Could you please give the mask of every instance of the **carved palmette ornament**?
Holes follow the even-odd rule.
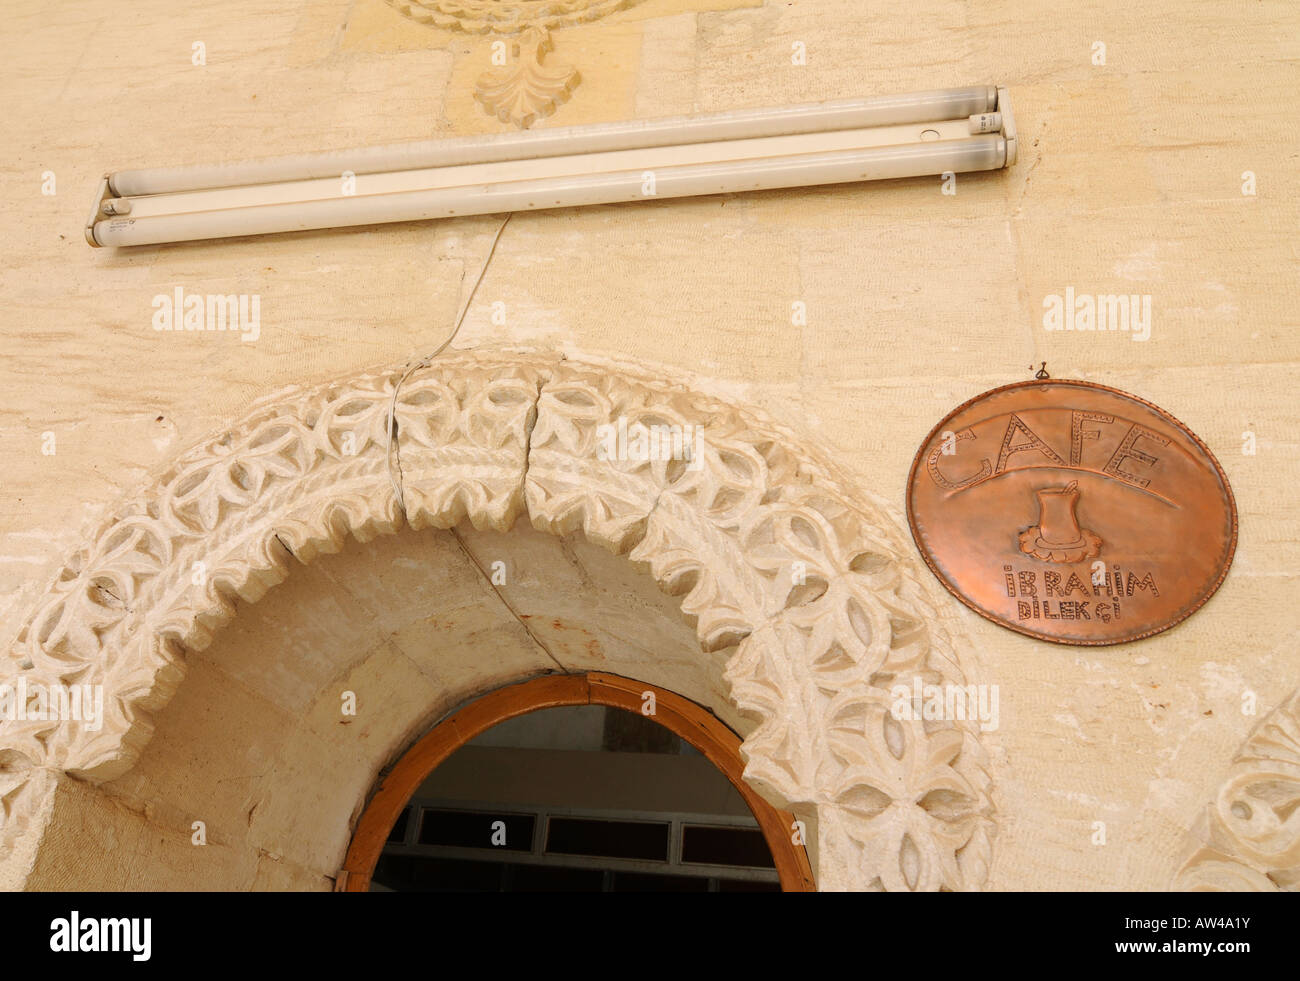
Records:
[[[1300,891],[1300,691],[1296,691],[1264,720],[1241,748],[1205,815],[1204,842],[1188,860],[1175,879],[1175,888],[1200,891]]]
[[[568,98],[581,79],[579,71],[567,65],[543,65],[543,58],[554,46],[549,34],[530,26],[511,46],[512,60],[507,67],[492,69],[479,76],[474,96],[489,113],[503,122],[512,122],[524,129],[537,119],[548,115]]]
[[[26,721],[0,727],[0,794],[5,848],[33,821],[49,799],[51,773],[63,770],[97,781],[128,771],[151,733],[152,719],[182,681],[184,651],[202,649],[234,611],[229,596],[255,601],[297,562],[339,549],[349,534],[364,540],[402,526],[448,528],[462,521],[504,532],[525,514],[536,528],[560,535],[577,533],[646,566],[694,620],[702,650],[725,658],[733,702],[758,723],[743,743],[747,779],[776,804],[815,818],[821,889],[977,889],[987,876],[994,823],[986,761],[975,723],[897,716],[896,687],[964,682],[951,633],[927,593],[901,530],[879,507],[850,497],[844,479],[791,432],[742,409],[657,379],[643,369],[541,353],[447,354],[407,377],[397,396],[398,441],[390,472],[386,418],[402,369],[354,376],[320,388],[286,390],[256,405],[243,420],[185,453],[102,523],[41,596],[3,663],[2,682],[105,684],[105,723],[98,733],[75,724]],[[610,426],[675,427],[698,434],[689,459],[607,454],[600,448]],[[392,481],[400,482],[404,515]]]
[[[543,63],[554,44],[549,33],[555,29],[596,20],[610,13],[634,5],[638,0],[388,0],[393,7],[411,19],[445,29],[507,37],[520,35],[509,47],[511,54],[506,64],[490,68],[477,79],[475,98],[490,115],[523,128],[551,114],[568,99],[581,80],[581,73],[571,65]]]
[[[387,0],[393,7],[412,20],[441,28],[475,34],[513,35],[532,25],[547,30],[594,21],[610,13],[633,5],[639,0]]]

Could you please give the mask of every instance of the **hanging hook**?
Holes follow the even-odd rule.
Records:
[[[1050,376],[1046,369],[1044,360],[1041,364],[1039,369],[1034,374],[1035,379],[1040,380],[1045,380],[1050,378]],[[1029,370],[1033,371],[1034,370],[1031,363]]]

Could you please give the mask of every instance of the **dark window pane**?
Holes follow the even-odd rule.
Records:
[[[766,868],[774,868],[770,852],[760,830],[753,829],[726,827],[687,826],[683,830],[682,861],[688,863]]]
[[[552,817],[550,821],[547,842],[547,851],[553,853],[667,861],[669,825],[657,823]]]
[[[505,851],[531,851],[533,830],[535,819],[534,815],[524,815],[427,809],[423,811],[419,837],[420,844],[456,847],[490,848]],[[500,827],[497,822],[504,822],[504,843],[501,843]]]

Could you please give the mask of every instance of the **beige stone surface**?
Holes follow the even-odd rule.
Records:
[[[624,672],[683,693],[745,729],[751,726],[730,707],[720,673],[725,654],[712,656],[717,672],[701,677],[697,642],[672,601],[628,561],[581,542],[569,543],[521,526],[508,535],[460,530],[466,549],[448,532],[412,532],[356,543],[303,567],[254,605],[243,606],[212,646],[188,659],[185,681],[162,713],[143,757],[126,775],[97,787],[63,776],[27,888],[179,888],[265,889],[331,888],[362,807],[385,767],[435,722],[461,703],[496,687],[561,669]],[[497,597],[472,564],[471,554],[487,568],[496,560],[519,572],[516,586]],[[644,612],[659,644],[623,639],[633,609]],[[550,625],[531,634],[521,623],[542,596]],[[601,577],[600,597],[573,586],[580,575]],[[566,634],[605,643],[609,657],[563,639]],[[203,821],[207,845],[192,844],[193,822]],[[343,695],[355,694],[356,714],[343,712]],[[388,593],[385,601],[371,609],[381,588]]]
[[[1220,594],[1176,631],[1125,647],[1083,651],[1052,647],[997,629],[952,603],[948,614],[972,638],[972,675],[1001,687],[1001,729],[989,735],[999,826],[989,887],[1164,889],[1195,839],[1195,823],[1250,729],[1300,683],[1296,496],[1300,475],[1296,246],[1300,183],[1294,160],[1300,12],[1284,0],[1241,5],[938,2],[918,17],[915,3],[824,0],[758,4],[650,0],[591,24],[556,31],[556,57],[582,69],[584,82],[543,126],[990,82],[1011,86],[1022,137],[1021,159],[1008,171],[960,177],[956,196],[941,195],[938,179],[517,215],[506,230],[456,347],[520,342],[654,362],[704,389],[757,405],[827,449],[899,523],[910,456],[931,426],[956,404],[1045,360],[1052,374],[1107,383],[1157,402],[1203,437],[1230,476],[1242,521],[1237,561]],[[97,177],[106,170],[215,160],[503,129],[472,101],[473,80],[487,64],[487,40],[412,24],[379,1],[132,3],[130,9],[12,0],[1,23],[8,136],[0,188],[9,218],[0,252],[4,396],[0,401],[0,637],[9,641],[34,598],[95,522],[183,449],[230,423],[262,394],[424,354],[441,342],[498,222],[492,217],[125,250],[89,250],[81,231]],[[450,668],[421,665],[415,633],[396,634],[372,571],[358,565],[359,586],[301,567],[264,601],[311,612],[293,630],[240,615],[189,673],[163,723],[183,731],[186,704],[205,731],[266,732],[265,760],[284,749],[356,658],[377,649],[434,689]],[[253,794],[262,757],[195,763],[155,738],[135,774],[104,790],[61,784],[57,807],[84,807],[87,831],[157,865],[81,869],[71,843],[37,857],[36,882],[115,886],[134,873],[160,885],[192,881],[199,860],[221,868],[204,882],[320,887],[355,799],[330,818],[334,836],[294,858],[274,835],[198,860],[183,817],[211,808],[218,839]],[[261,294],[261,339],[153,332],[151,298],[180,285],[188,291]],[[1041,301],[1069,285],[1081,292],[1151,294],[1152,338],[1044,332]],[[503,677],[534,663],[517,623],[469,622],[505,651]],[[456,599],[436,614],[472,617],[483,605],[460,575],[448,577]],[[353,758],[345,776],[350,795],[364,794],[368,763]],[[627,619],[609,629],[610,646],[645,642]],[[400,593],[420,576],[390,563]],[[790,325],[792,302],[808,304],[808,326]],[[792,42],[807,44],[808,65],[790,64]],[[1245,691],[1258,694],[1259,716],[1241,713]],[[193,42],[207,44],[207,65],[190,64]],[[147,799],[159,809],[146,828],[136,805]],[[1093,41],[1107,44],[1106,65],[1090,62]],[[1257,175],[1257,195],[1240,193],[1245,170]],[[1107,845],[1092,845],[1095,821],[1107,823]],[[505,303],[505,326],[490,322],[492,302]],[[57,194],[41,195],[44,172],[56,174]],[[1243,455],[1243,432],[1256,434],[1257,454]],[[295,775],[284,788],[316,801]]]

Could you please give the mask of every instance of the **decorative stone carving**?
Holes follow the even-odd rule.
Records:
[[[1257,727],[1234,759],[1228,775],[1206,813],[1208,838],[1179,871],[1174,888],[1199,891],[1300,891],[1300,759],[1300,693],[1298,689]]]
[[[549,115],[567,100],[581,80],[580,72],[568,65],[543,66],[543,57],[554,48],[550,33],[553,29],[596,20],[611,12],[634,5],[638,0],[388,0],[393,7],[411,19],[445,29],[502,36],[522,35],[511,47],[511,62],[484,72],[477,81],[475,97],[491,115],[524,128]]]
[[[535,527],[558,534],[579,533],[648,567],[662,587],[680,595],[705,652],[729,651],[725,673],[735,703],[759,722],[745,742],[746,778],[780,806],[816,815],[820,888],[972,889],[986,878],[994,823],[985,757],[971,723],[897,720],[890,712],[890,688],[895,684],[964,682],[941,617],[931,604],[901,530],[886,513],[849,495],[844,479],[786,430],[756,415],[629,366],[575,361],[556,354],[477,352],[449,354],[410,375],[397,393],[394,468],[411,526],[448,528],[462,521],[504,532],[525,512]],[[105,684],[105,724],[98,733],[59,723],[18,722],[0,729],[0,848],[27,828],[47,797],[50,772],[64,770],[99,781],[127,771],[152,731],[150,716],[167,702],[182,677],[184,651],[202,649],[231,614],[231,595],[252,602],[286,576],[290,556],[304,562],[341,547],[345,537],[394,533],[403,521],[387,462],[387,415],[401,370],[352,377],[320,388],[286,390],[258,403],[242,421],[180,456],[146,492],[121,505],[51,583],[0,670],[5,682]],[[691,460],[601,453],[601,426],[699,427]]]
[[[596,20],[614,11],[631,6],[638,0],[389,0],[390,4],[410,19],[445,29],[477,34],[514,35],[531,25],[546,31]]]
[[[582,77],[577,70],[568,65],[542,66],[543,56],[553,49],[553,41],[548,34],[530,25],[511,46],[513,62],[508,66],[485,71],[477,81],[475,97],[489,113],[503,122],[512,122],[521,128],[527,128],[537,119],[547,116],[568,99]]]

